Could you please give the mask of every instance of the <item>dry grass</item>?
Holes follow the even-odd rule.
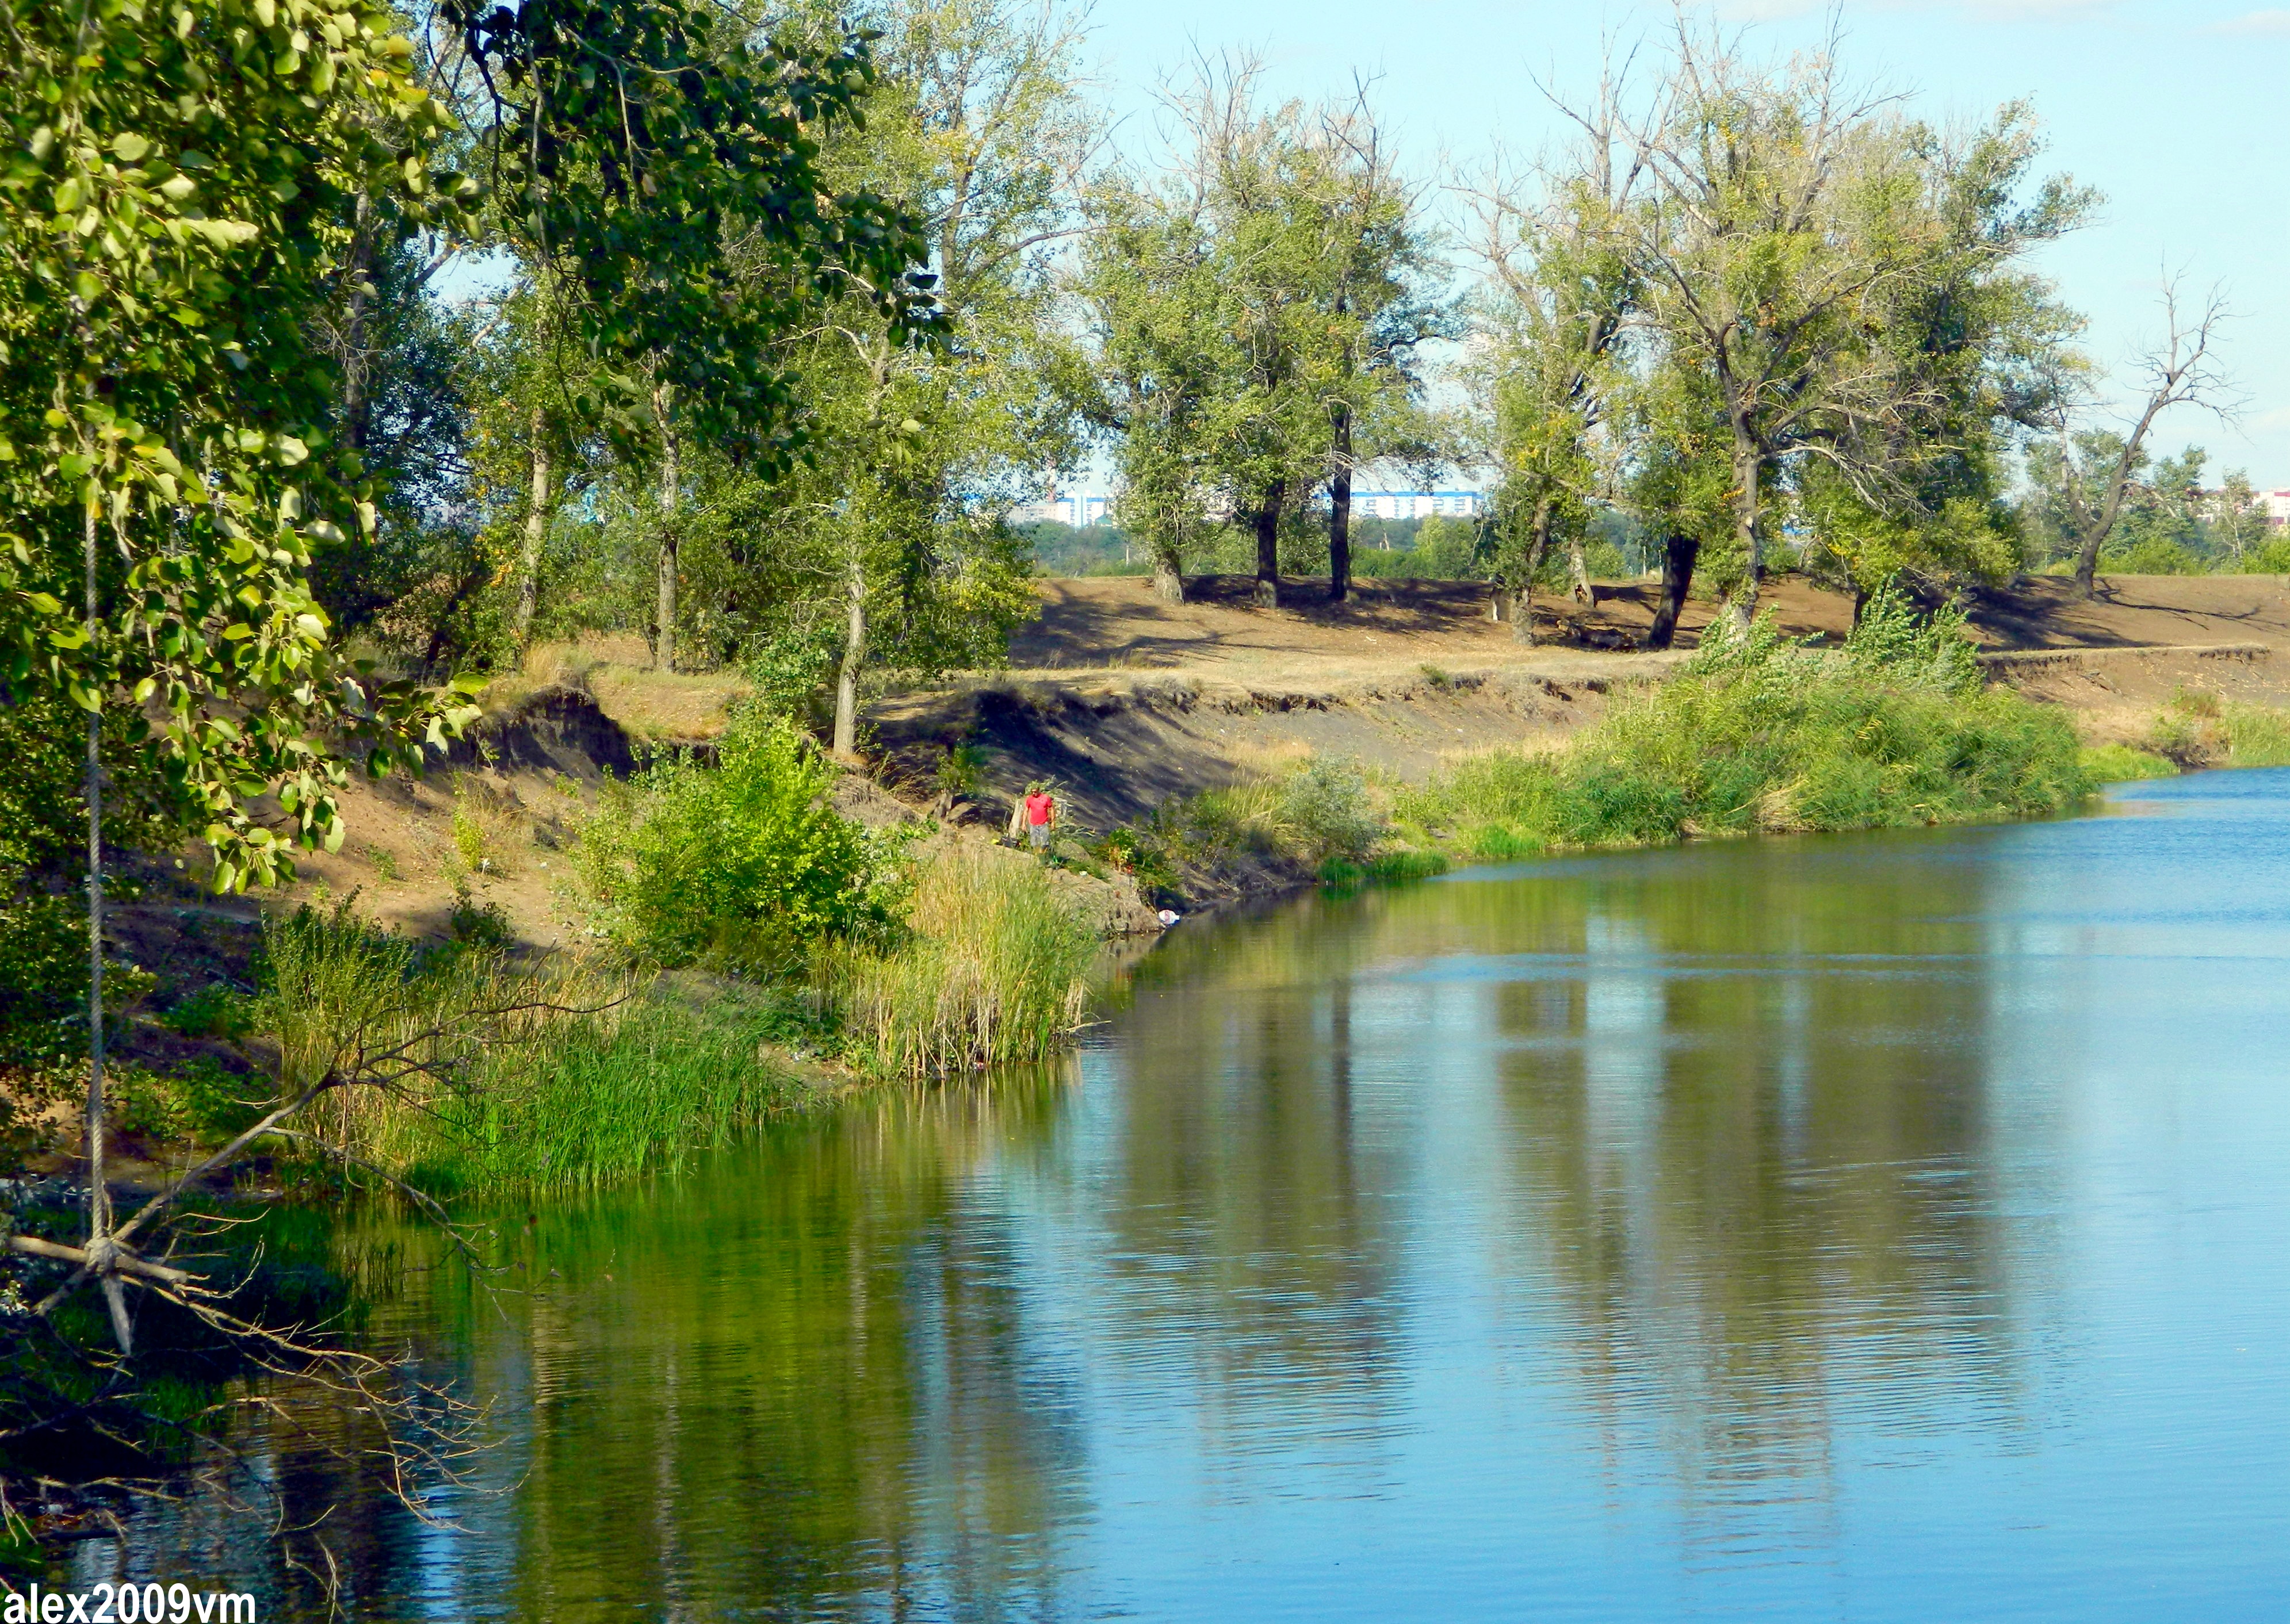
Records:
[[[1037,1060],[1061,1044],[1080,1024],[1088,972],[1098,948],[1094,935],[1067,905],[1045,873],[1026,859],[965,845],[950,849],[926,862],[917,874],[907,937],[888,951],[854,945],[830,946],[821,959],[822,992],[840,1023],[875,1070],[917,1079],[1014,1060]]]
[[[743,676],[733,670],[664,673],[651,669],[649,651],[641,637],[623,634],[589,637],[581,641],[538,644],[529,650],[519,670],[496,677],[483,699],[488,712],[502,715],[535,692],[552,685],[577,686],[594,695],[599,706],[635,740],[651,741],[712,740],[725,732],[730,704],[752,691]]]

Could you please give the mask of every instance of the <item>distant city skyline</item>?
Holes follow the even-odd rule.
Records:
[[[1485,494],[1478,490],[1457,486],[1433,490],[1392,489],[1354,490],[1350,508],[1354,517],[1398,520],[1440,516],[1476,516],[1483,508]],[[1020,506],[1012,516],[1021,522],[1051,522],[1082,528],[1113,521],[1112,497],[1103,492],[1053,489],[1042,501]],[[2290,502],[2290,492],[2285,492],[2285,502]]]

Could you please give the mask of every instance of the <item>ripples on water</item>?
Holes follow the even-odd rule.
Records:
[[[1132,971],[1113,1018],[1058,1075],[876,1100],[796,1124],[679,1181],[542,1212],[511,1251],[531,1292],[480,1299],[450,1271],[412,1275],[391,1323],[498,1406],[500,1441],[440,1530],[355,1499],[330,1519],[353,1617],[415,1619],[2273,1619],[2290,1613],[2289,772],[2243,772],[2141,787],[2109,817],[2006,828],[1750,843],[1520,866],[1181,929]],[[200,1510],[145,1521],[130,1549],[82,1547],[80,1572],[255,1579],[246,1533]],[[310,1516],[340,1489],[321,1461],[278,1462],[291,1509]],[[311,1606],[308,1585],[273,1575],[264,1593],[280,1612]]]

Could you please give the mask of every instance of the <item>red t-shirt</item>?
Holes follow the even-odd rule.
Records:
[[[1053,798],[1046,793],[1029,795],[1024,802],[1029,823],[1035,826],[1047,825],[1051,820],[1053,804]]]

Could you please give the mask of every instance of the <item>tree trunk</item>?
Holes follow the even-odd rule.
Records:
[[[1568,563],[1571,595],[1585,607],[1595,607],[1597,600],[1595,588],[1589,575],[1584,550],[1580,534],[1569,535]]]
[[[1186,583],[1180,561],[1173,552],[1156,548],[1152,580],[1155,595],[1163,602],[1174,604],[1186,602]]]
[[[2084,537],[2078,556],[2074,578],[2079,596],[2087,602],[2095,596],[2097,558],[2108,531],[2094,524]]]
[[[1761,480],[1763,458],[1746,433],[1737,426],[1733,461],[1734,523],[1737,540],[1743,552],[1744,570],[1742,584],[1728,606],[1739,627],[1745,631],[1754,620],[1758,605],[1762,576]]]
[[[1282,599],[1277,547],[1279,521],[1285,500],[1286,481],[1278,479],[1270,485],[1254,516],[1257,557],[1255,603],[1261,607],[1278,607]]]
[[[846,588],[848,607],[846,642],[838,669],[832,751],[839,756],[847,758],[855,756],[858,676],[864,656],[866,631],[864,573],[860,563],[854,559],[850,566]]]
[[[1547,554],[1553,518],[1551,501],[1547,495],[1538,501],[1533,524],[1524,581],[1514,601],[1513,638],[1517,643],[1532,645],[1534,641],[1532,621],[1533,585]]]
[[[655,385],[653,397],[661,433],[662,459],[660,486],[661,525],[653,668],[665,672],[675,670],[679,551],[680,485],[677,442],[669,414],[669,386]]]
[[[1677,626],[1684,607],[1701,544],[1699,539],[1689,535],[1673,534],[1667,538],[1663,559],[1661,599],[1645,645],[1649,649],[1661,650],[1671,647]]]
[[[369,438],[371,407],[367,383],[368,364],[364,348],[366,293],[373,244],[373,211],[371,195],[362,188],[355,201],[353,235],[345,268],[348,295],[341,332],[340,444],[348,449],[363,454]]]
[[[519,580],[514,627],[515,644],[521,652],[527,642],[537,607],[538,572],[555,499],[553,450],[547,440],[545,413],[537,404],[530,413],[529,434],[530,475],[527,513],[524,517],[519,562]]]
[[[1330,602],[1341,603],[1348,599],[1350,582],[1350,541],[1349,533],[1352,485],[1350,414],[1348,405],[1336,409],[1333,468],[1330,484],[1331,504],[1329,541],[1330,561]]]
[[[121,1356],[132,1354],[132,1326],[127,1316],[124,1288],[111,1263],[116,1252],[107,1162],[108,1099],[106,1091],[102,940],[104,912],[104,854],[101,825],[100,711],[91,710],[87,719],[84,796],[88,814],[87,877],[90,982],[87,1004],[90,1057],[84,1130],[87,1167],[88,1259],[99,1276]],[[84,629],[92,655],[100,629],[95,507],[90,503],[84,510]]]

